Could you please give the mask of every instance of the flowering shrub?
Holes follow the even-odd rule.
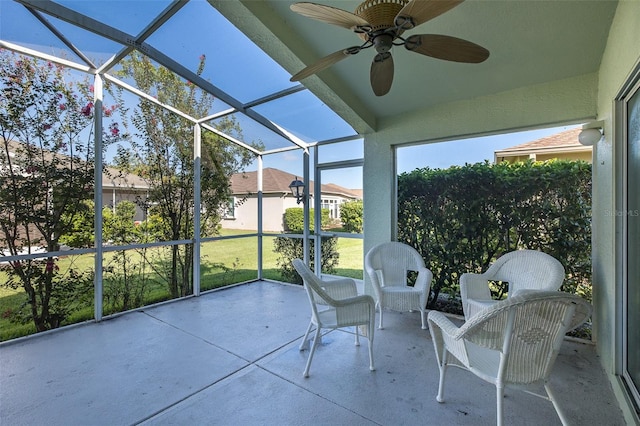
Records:
[[[37,246],[50,253],[59,250],[61,237],[72,230],[75,218],[82,212],[84,203],[93,199],[95,154],[93,133],[95,109],[92,86],[86,81],[70,78],[69,72],[59,65],[26,57],[0,49],[0,182],[0,252],[13,256],[32,252]],[[26,297],[25,309],[15,313],[21,319],[28,318],[34,322],[37,332],[57,327],[65,320],[70,306],[81,298],[76,291],[90,289],[90,273],[80,273],[75,270],[60,271],[56,258],[48,256],[41,259],[22,260],[10,263],[7,269],[8,277],[0,286],[24,289]],[[102,138],[105,147],[122,137],[117,122],[111,122]],[[107,108],[112,113],[117,110],[117,105]]]

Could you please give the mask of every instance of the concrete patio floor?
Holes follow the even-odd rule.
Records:
[[[324,336],[313,360],[309,379],[301,376],[308,353],[297,348],[308,324],[310,311],[303,287],[266,282],[259,282],[212,292],[192,298],[151,307],[97,323],[89,323],[0,345],[0,425],[9,425],[298,425],[495,425],[495,388],[463,370],[449,369],[444,404],[436,403],[438,371],[428,330],[421,330],[419,313],[385,312],[385,330],[377,330],[374,339],[375,373],[368,370],[367,339],[357,348],[350,333],[332,332]],[[624,420],[592,345],[565,341],[553,373],[552,384],[572,425],[625,425]],[[505,423],[516,425],[552,425],[561,424],[550,402],[516,391],[509,391],[505,400]]]

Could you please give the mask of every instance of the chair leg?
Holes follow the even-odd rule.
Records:
[[[444,385],[445,375],[447,367],[447,357],[448,353],[445,349],[442,357],[441,364],[438,365],[440,374],[439,380],[438,393],[435,399],[440,403],[444,402]]]
[[[356,346],[360,346],[359,333],[359,326],[355,326],[355,344]]]
[[[545,381],[544,386],[545,389],[549,399],[552,403],[555,409],[557,414],[561,421],[563,425],[568,425],[569,423],[563,411],[557,402],[557,400],[551,390],[548,382]]]
[[[368,342],[368,346],[370,362],[370,368],[369,366],[370,371],[375,371],[374,361],[373,354],[373,334],[370,334],[369,337]]]
[[[305,334],[299,347],[299,350],[302,351],[309,348],[309,344],[308,337],[310,332],[313,325],[314,324],[311,320]]]
[[[313,342],[306,365],[304,372],[304,377],[309,377],[309,372],[312,359],[317,346],[320,340],[321,327],[318,326],[315,333]]]
[[[500,384],[496,384],[497,412],[496,422],[497,426],[503,426],[504,419],[503,418],[503,409],[504,389],[504,385]]]
[[[420,310],[421,314],[422,329],[425,330],[427,329],[426,318],[426,313],[424,308]]]
[[[383,329],[383,310],[381,306],[379,304],[379,329]]]

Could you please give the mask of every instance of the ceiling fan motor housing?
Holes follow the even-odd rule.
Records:
[[[400,11],[410,0],[364,0],[356,9],[354,13],[368,22],[372,26],[370,33],[376,33],[391,28],[395,27],[395,18]],[[364,42],[369,40],[369,34],[363,33],[359,33],[358,35]]]

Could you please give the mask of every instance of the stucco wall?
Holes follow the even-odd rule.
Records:
[[[286,209],[293,207],[300,207],[303,205],[298,205],[292,197],[264,195],[263,200],[263,232],[283,232],[283,216]],[[236,217],[222,220],[222,227],[226,229],[252,230],[256,231],[258,228],[258,219],[257,214],[258,210],[257,203],[257,197],[248,197],[241,205],[235,208],[234,216]]]
[[[611,28],[607,45],[600,67],[598,90],[598,119],[604,121],[604,137],[596,146],[594,152],[593,232],[593,287],[596,316],[594,320],[597,347],[604,366],[611,375],[616,392],[621,396],[623,393],[613,375],[619,367],[615,357],[620,355],[617,348],[621,332],[618,314],[621,310],[620,298],[621,282],[619,278],[619,259],[621,247],[620,235],[616,235],[616,215],[610,213],[616,211],[622,194],[621,183],[616,178],[622,168],[621,141],[614,127],[614,101],[635,67],[640,63],[640,1],[620,1]],[[625,412],[629,422],[633,421],[630,412]]]

